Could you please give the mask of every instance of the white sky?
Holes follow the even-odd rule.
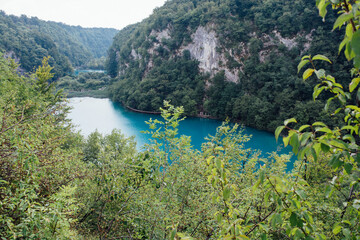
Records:
[[[139,22],[150,15],[153,11],[154,8],[162,6],[167,0],[0,0],[0,10],[4,11],[8,14],[19,16],[23,14],[29,17],[35,16],[43,20],[49,20],[64,23],[70,25],[79,25],[83,27],[106,27],[119,29],[119,30],[130,24]]]

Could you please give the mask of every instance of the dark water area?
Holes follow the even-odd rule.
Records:
[[[119,104],[115,103],[108,99],[103,99],[85,97],[81,98],[71,98],[69,105],[73,107],[72,111],[70,112],[69,117],[85,137],[97,129],[100,133],[105,134],[111,133],[112,129],[116,128],[120,129],[122,133],[128,136],[134,136],[137,143],[137,148],[140,150],[145,143],[149,143],[150,135],[140,132],[148,130],[148,126],[145,122],[151,118],[161,120],[161,116],[134,112],[128,110]],[[216,128],[223,123],[217,120],[197,118],[188,118],[180,122],[179,133],[181,135],[191,136],[191,143],[196,149],[200,149],[202,143],[206,141],[204,138],[210,135],[215,135]],[[280,154],[290,154],[291,148],[283,148],[281,138],[277,144],[273,134],[268,132],[254,129],[249,127],[245,127],[243,133],[252,136],[249,142],[245,143],[245,147],[255,150],[261,150],[261,157],[267,157],[270,153],[275,151]]]

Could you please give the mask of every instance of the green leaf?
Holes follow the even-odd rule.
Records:
[[[288,137],[283,137],[283,142],[285,147],[287,147],[289,143],[290,137],[291,136],[286,136]]]
[[[279,213],[275,213],[272,218],[271,223],[273,228],[275,228],[278,224],[282,224],[282,218],[280,214]]]
[[[276,141],[277,141],[280,134],[282,132],[285,127],[286,126],[281,126],[277,127],[275,131],[275,135]]]
[[[348,24],[346,27],[346,35],[348,39],[352,39],[352,37],[354,32],[353,31],[352,24]]]
[[[329,163],[331,167],[336,168],[340,167],[343,163],[343,162],[339,160],[340,156],[340,154],[333,154],[331,157],[330,161]]]
[[[297,123],[296,119],[294,118],[290,118],[292,119],[288,119],[284,121],[284,125],[286,126],[290,123]]]
[[[295,213],[293,212],[290,217],[290,222],[292,227],[296,227],[294,226],[301,228],[303,227],[303,223],[304,223],[302,219]]]
[[[345,45],[349,43],[349,39],[347,38],[346,38],[340,43],[339,48],[339,49],[338,53],[339,55],[344,46],[347,46]]]
[[[260,183],[263,184],[265,177],[265,170],[262,168],[260,172]]]
[[[359,165],[360,163],[360,154],[357,154],[355,158],[355,160]]]
[[[305,191],[300,189],[301,190],[297,190],[295,191],[298,196],[302,199],[303,199],[303,200],[307,198]]]
[[[333,30],[337,28],[338,27],[340,28],[343,24],[353,18],[353,14],[351,13],[344,13],[338,17],[335,22],[333,28]]]
[[[315,146],[317,145],[314,145],[311,149],[311,153],[313,157],[315,162],[317,162],[318,156],[318,151],[317,153]]]
[[[359,210],[360,208],[360,200],[356,200],[358,199],[354,200],[353,205],[352,205],[355,209]]]
[[[302,57],[301,61],[305,60],[306,59],[310,59],[310,55],[306,55]]]
[[[221,167],[222,163],[221,165],[221,160],[222,159],[218,158],[215,160],[216,166],[216,167],[220,172]]]
[[[303,66],[310,62],[309,60],[303,60],[298,64],[297,68],[298,70],[298,74],[299,73]]]
[[[326,145],[328,144],[321,143],[321,150],[325,153],[326,153],[330,150],[330,146]]]
[[[322,122],[316,122],[311,125],[313,126],[324,126],[327,127],[325,126],[327,125]]]
[[[311,59],[314,60],[321,60],[326,61],[330,63],[332,63],[326,56],[322,55],[316,55]]]
[[[327,2],[324,0],[320,0],[320,1],[317,7],[318,7],[319,11],[319,15],[324,19],[327,12],[326,8],[329,4],[329,2]]]
[[[346,149],[348,148],[348,146],[345,142],[335,139],[334,139],[330,141],[330,145],[337,147],[337,148]]]
[[[302,125],[299,129],[298,131],[300,132],[304,130],[305,129],[310,127],[310,125]]]
[[[320,70],[316,70],[315,73],[318,79],[326,78],[325,77],[326,73],[324,69],[318,69]]]
[[[360,54],[360,31],[356,31],[353,35],[353,37],[351,41],[352,50],[353,50],[355,54],[359,56]]]
[[[300,144],[298,134],[294,134],[291,136],[290,143],[290,144],[293,148],[293,151],[296,155],[298,152],[299,146]]]
[[[260,224],[259,222],[259,225],[260,229],[265,230],[263,231],[268,232],[270,228],[269,227],[269,226],[261,222]]]
[[[343,235],[344,235],[346,239],[350,239],[351,232],[348,228],[344,228],[342,229]]]
[[[223,192],[223,197],[226,202],[229,198],[230,197],[231,189],[229,186],[226,186]]]
[[[356,55],[354,58],[353,63],[354,67],[358,69],[360,68],[360,55]]]
[[[332,97],[328,99],[324,108],[325,111],[328,111],[331,101],[335,98],[333,97]]]
[[[345,163],[344,166],[345,169],[348,174],[351,174],[353,167],[353,165],[349,163]]]
[[[334,227],[333,232],[336,236],[339,232],[340,234],[340,232],[342,228],[340,225],[338,225]]]
[[[334,134],[333,133],[330,129],[326,127],[321,127],[323,128],[318,128],[317,127],[316,132],[325,132],[330,134]]]
[[[310,132],[306,132],[302,134],[300,138],[300,145],[303,146],[305,145],[307,141],[312,135],[312,133]]]
[[[332,189],[330,185],[327,185],[325,189],[325,196],[327,199],[330,195],[332,191]]]
[[[314,69],[310,69],[310,68],[306,70],[303,74],[303,80],[305,80],[311,76],[315,70]]]
[[[323,87],[317,88],[315,89],[314,87],[313,96],[313,100],[315,100],[318,96],[325,88],[325,86],[321,86]]]
[[[177,230],[175,229],[174,228],[171,232],[170,237],[171,240],[175,239],[176,234]]]
[[[360,81],[360,78],[355,78],[353,79],[352,80],[350,84],[349,87],[350,92],[353,92],[358,85]]]

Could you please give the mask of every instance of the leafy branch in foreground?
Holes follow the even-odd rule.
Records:
[[[339,54],[344,48],[344,53],[348,61],[353,60],[353,67],[350,72],[351,80],[348,88],[336,82],[335,78],[329,74],[323,69],[317,69],[315,61],[320,60],[332,63],[329,59],[323,55],[309,56],[304,56],[298,66],[298,72],[305,66],[310,64],[311,66],[304,71],[303,76],[304,81],[315,74],[319,82],[314,88],[313,96],[314,100],[324,91],[330,92],[332,96],[327,99],[325,106],[325,110],[329,110],[329,106],[334,100],[339,107],[331,114],[344,114],[343,123],[333,128],[331,128],[322,122],[315,122],[309,125],[304,125],[295,130],[289,126],[297,121],[294,119],[289,119],[285,121],[283,126],[278,127],[275,132],[276,138],[286,129],[288,134],[283,138],[285,146],[290,145],[293,147],[293,151],[303,163],[305,166],[309,164],[308,159],[317,164],[319,158],[327,157],[328,161],[328,165],[332,167],[334,175],[331,181],[329,181],[324,191],[327,198],[333,198],[335,192],[340,192],[342,196],[341,204],[343,205],[338,217],[338,221],[333,224],[332,231],[334,238],[356,239],[360,239],[360,198],[359,194],[360,172],[360,137],[359,133],[360,121],[360,110],[359,106],[360,93],[360,89],[358,85],[360,81],[360,30],[359,32],[360,1],[336,0],[318,0],[317,5],[320,15],[325,19],[326,11],[326,7],[330,5],[339,12],[340,15],[334,24],[333,30],[345,26],[345,35],[343,40],[339,47]]]

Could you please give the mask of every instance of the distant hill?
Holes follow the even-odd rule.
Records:
[[[172,104],[184,106],[188,115],[197,116],[203,114],[223,119],[229,118],[259,129],[273,130],[290,116],[295,116],[303,123],[310,122],[321,114],[330,124],[332,120],[323,111],[323,103],[312,101],[312,83],[304,83],[297,71],[297,65],[304,54],[323,54],[335,61],[333,65],[323,65],[335,71],[339,80],[349,67],[344,58],[335,51],[341,38],[339,31],[331,31],[334,20],[334,13],[329,13],[325,23],[319,16],[313,0],[284,1],[280,0],[169,0],[161,7],[156,9],[152,15],[138,24],[130,26],[120,31],[115,38],[109,53],[107,64],[107,72],[117,78],[110,91],[112,99],[137,109],[157,112],[164,99],[171,100]]]
[[[56,77],[63,75],[71,70],[71,66],[76,67],[84,65],[95,58],[99,58],[105,56],[114,36],[119,30],[107,28],[83,28],[79,26],[71,26],[59,23],[48,21],[44,21],[34,17],[29,18],[24,15],[20,17],[9,15],[0,10],[0,47],[6,54],[18,59],[23,69],[29,71],[40,64],[43,57],[49,55],[51,56],[50,62],[55,68]]]

